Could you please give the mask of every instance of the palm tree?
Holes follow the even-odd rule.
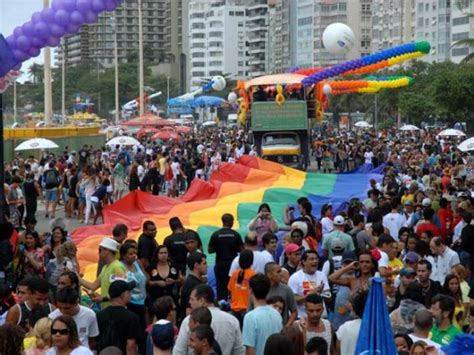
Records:
[[[466,38],[457,41],[451,45],[451,48],[456,47],[467,47],[474,50],[474,38]],[[472,0],[457,0],[456,3],[457,8],[462,11],[467,7],[470,7],[469,4]],[[467,54],[462,60],[461,63],[463,63],[474,62],[474,52]],[[474,13],[467,13],[466,15],[471,18],[472,17],[474,17]]]
[[[37,84],[42,81],[41,80],[43,72],[43,70],[44,70],[42,65],[36,63],[32,64],[28,70],[29,76],[32,77],[33,81],[33,84]]]

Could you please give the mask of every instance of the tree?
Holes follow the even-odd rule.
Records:
[[[33,80],[33,84],[37,84],[42,82],[43,75],[44,69],[43,65],[37,64],[38,63],[33,63],[28,70],[29,75]]]

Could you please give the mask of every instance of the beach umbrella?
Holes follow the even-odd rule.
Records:
[[[195,98],[190,104],[191,108],[196,108],[213,107],[217,107],[221,106],[226,102],[223,98],[211,96],[202,96]]]
[[[397,354],[395,343],[383,289],[383,285],[384,279],[376,277],[371,279],[371,284],[364,310],[355,353],[359,354],[376,355],[374,354],[387,355],[393,355]]]
[[[400,131],[417,131],[420,129],[417,126],[408,124],[409,125],[405,125],[399,128]]]
[[[367,122],[363,121],[358,121],[360,122],[357,122],[353,125],[359,128],[369,128],[373,126]]]
[[[460,137],[465,136],[465,133],[459,130],[455,129],[446,129],[442,131],[436,136],[441,137]]]
[[[205,127],[212,127],[217,125],[218,124],[214,121],[207,121],[203,123],[202,126]]]
[[[463,152],[467,152],[474,151],[474,137],[470,137],[472,138],[469,138],[460,143],[457,148]]]
[[[172,132],[168,130],[162,130],[151,137],[154,140],[159,140],[157,139],[164,141],[172,140],[176,141],[180,141],[182,138],[180,135],[174,132]]]
[[[144,128],[140,128],[136,133],[137,137],[139,137],[139,138],[148,134],[153,134],[159,132],[159,129],[152,127],[142,127]]]
[[[186,134],[191,132],[192,130],[192,128],[187,126],[177,126],[176,128],[176,132]]]
[[[15,149],[15,151],[33,150],[42,149],[54,149],[59,147],[56,143],[48,139],[42,138],[34,138],[25,141],[18,145]]]
[[[132,137],[126,136],[119,136],[114,138],[113,138],[106,143],[106,145],[114,147],[117,145],[124,146],[131,146],[140,145],[141,143],[136,139]]]

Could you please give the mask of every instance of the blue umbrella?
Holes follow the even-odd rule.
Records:
[[[365,307],[355,353],[357,354],[372,355],[378,354],[383,355],[394,355],[397,353],[385,298],[383,290],[384,278],[372,278],[372,281]]]
[[[203,107],[218,107],[224,104],[225,100],[223,98],[211,96],[200,96],[193,100],[190,105],[192,108]]]

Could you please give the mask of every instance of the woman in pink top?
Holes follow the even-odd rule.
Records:
[[[262,203],[259,207],[257,216],[253,219],[252,219],[248,225],[248,229],[257,233],[258,244],[261,248],[262,244],[262,238],[265,233],[276,233],[279,229],[277,221],[273,217],[271,213],[271,209],[267,203]]]

